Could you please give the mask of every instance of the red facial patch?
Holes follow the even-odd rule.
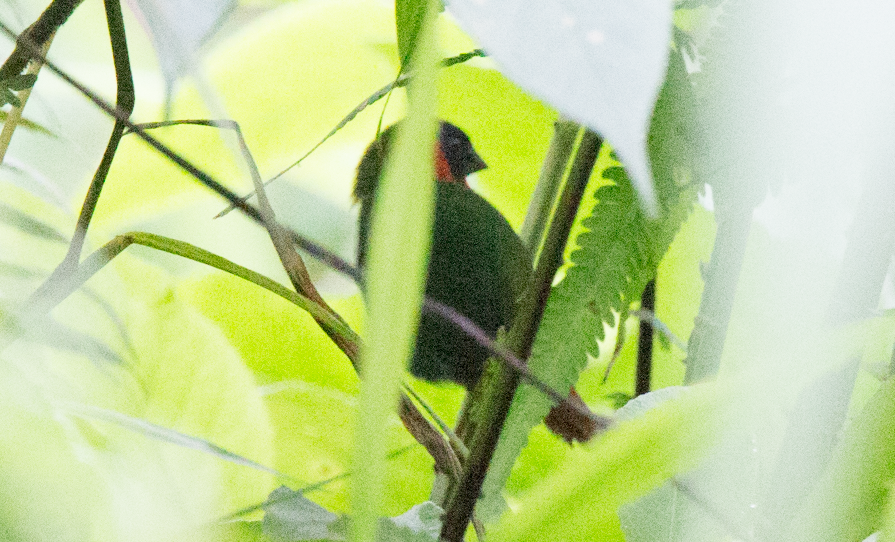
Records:
[[[436,179],[440,182],[448,182],[446,183],[456,182],[452,174],[448,163],[440,146],[436,144],[434,162]]]
[[[459,179],[455,178],[452,173],[450,167],[440,146],[436,144],[434,162],[436,179],[438,182],[453,183],[460,183],[469,186],[465,177]]]

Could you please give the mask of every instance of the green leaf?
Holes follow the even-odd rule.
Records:
[[[91,538],[110,540],[138,537],[172,539],[235,510],[265,499],[274,478],[258,466],[271,464],[274,452],[266,410],[252,376],[220,331],[166,287],[169,277],[125,254],[101,271],[90,283],[90,289],[112,306],[126,326],[131,347],[121,346],[120,331],[108,322],[108,313],[91,297],[77,292],[57,307],[51,315],[61,324],[86,334],[117,352],[126,363],[97,365],[91,357],[21,340],[5,349],[0,381],[0,423],[2,427],[0,476],[4,481],[0,496],[6,504],[0,522],[16,526],[6,532],[16,540]]]
[[[377,528],[376,521],[383,503],[387,433],[383,430],[397,403],[399,382],[412,351],[422,301],[433,218],[434,178],[432,159],[437,125],[437,65],[434,26],[436,12],[434,0],[430,0],[428,10],[412,60],[415,76],[408,88],[410,100],[407,117],[398,128],[395,145],[385,166],[374,204],[366,271],[366,290],[368,333],[362,352],[363,368],[354,449],[352,488],[352,509],[355,517],[351,527],[351,539],[358,542],[374,539]]]
[[[221,273],[212,273],[181,284],[178,291],[184,295],[207,317],[218,325],[245,361],[263,382],[271,382],[295,380],[319,385],[323,388],[355,394],[358,387],[356,374],[345,356],[307,313],[289,302],[241,278]],[[355,296],[349,298],[327,300],[351,325],[356,325],[361,319],[360,299]]]
[[[21,103],[17,96],[12,92],[8,89],[3,89],[3,102],[1,105],[10,104],[14,107],[21,107]]]
[[[846,431],[827,472],[818,483],[818,486],[791,526],[787,540],[861,540],[881,527],[892,480],[895,476],[895,379],[885,381],[854,422]]]
[[[73,353],[80,354],[91,360],[99,366],[105,363],[121,364],[123,360],[121,356],[107,345],[85,333],[70,328],[51,319],[47,319],[37,326],[33,326],[25,331],[23,338],[39,344],[44,344],[56,349],[69,351]]]
[[[286,487],[280,487],[272,492],[263,507],[266,513],[262,522],[264,534],[278,542],[321,540],[345,540],[353,522],[349,517],[340,517],[304,497],[301,491],[294,491]],[[441,516],[445,511],[429,500],[413,507],[402,515],[391,518],[379,518],[376,542],[433,542],[437,541],[441,526]]]
[[[703,506],[686,492],[681,490],[679,485],[672,482],[668,482],[635,502],[622,505],[619,510],[619,516],[626,542],[687,542],[695,540],[728,540],[731,534],[724,526],[713,522]]]
[[[396,0],[395,7],[398,52],[401,60],[402,71],[407,72],[409,68],[408,64],[419,36],[430,2],[426,0]]]
[[[112,423],[145,437],[201,452],[235,464],[245,466],[279,476],[284,477],[272,469],[241,456],[204,439],[194,437],[184,433],[114,411],[93,406],[73,403],[60,402],[55,405],[60,411],[86,419],[92,419]]]
[[[19,125],[25,128],[54,138],[59,137],[54,132],[42,125],[32,120],[22,118],[19,121]],[[5,122],[7,118],[8,112],[4,111],[0,111],[0,121]]]
[[[392,518],[379,518],[376,542],[437,542],[441,526],[440,516],[444,513],[442,509],[433,503],[427,501],[412,508],[403,515]],[[332,531],[339,533],[348,532],[352,523],[351,518],[343,517],[333,525]]]
[[[626,542],[668,542],[698,540],[720,540],[730,533],[721,526],[714,523],[701,502],[693,498],[689,491],[691,478],[696,477],[696,481],[702,481],[700,475],[684,475],[674,481],[670,481],[633,502],[622,505],[618,511],[620,522],[625,535]],[[682,387],[668,387],[636,397],[625,405],[617,414],[617,419],[634,419],[639,416],[669,400],[679,397],[689,389]]]
[[[164,276],[149,266],[127,257],[116,259],[114,268],[126,283],[134,286],[130,298],[113,300],[115,307],[127,323],[137,360],[131,367],[132,379],[140,384],[121,388],[116,394],[107,392],[99,404],[134,419],[134,427],[91,424],[105,433],[112,446],[100,449],[87,445],[81,452],[97,470],[109,478],[113,497],[126,499],[132,483],[147,484],[147,491],[173,502],[197,500],[193,517],[213,517],[264,499],[272,481],[270,466],[273,461],[272,433],[267,411],[251,374],[218,328],[166,287]],[[228,488],[211,500],[203,493]],[[135,509],[127,511],[122,520],[142,513]],[[76,311],[71,311],[66,318],[77,317]],[[157,464],[158,456],[167,457],[164,462]]]
[[[9,225],[27,234],[52,241],[66,244],[69,239],[55,228],[40,219],[13,207],[5,203],[0,202],[0,221]]]
[[[426,501],[413,507],[402,515],[390,519],[396,526],[403,527],[412,531],[426,534],[433,539],[437,540],[441,531],[442,523],[441,518],[444,512],[442,508],[430,501]]]
[[[640,497],[669,479],[694,467],[713,447],[729,422],[725,395],[720,388],[706,385],[692,388],[680,397],[666,402],[633,420],[621,423],[601,437],[598,442],[575,450],[557,473],[546,479],[516,501],[514,514],[505,516],[499,525],[489,533],[489,540],[501,541],[556,540],[606,540],[608,536],[616,537],[618,532],[616,511],[620,505]]]

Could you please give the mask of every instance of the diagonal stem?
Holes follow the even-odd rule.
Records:
[[[105,151],[88,190],[66,256],[48,280],[57,280],[60,275],[66,275],[74,271],[77,267],[88,229],[115,154],[126,127],[120,118],[116,117],[112,132]],[[124,24],[119,0],[105,0],[105,6],[117,83],[116,108],[126,119],[132,113],[135,101],[135,91],[129,59]]]
[[[531,282],[520,304],[520,318],[512,327],[507,337],[508,347],[522,359],[526,359],[530,354],[556,272],[562,263],[566,243],[592,170],[602,145],[602,138],[588,129],[583,137],[568,179],[559,201]],[[461,542],[470,519],[503,425],[506,419],[518,382],[518,373],[506,365],[501,365],[497,385],[488,390],[483,410],[486,414],[485,421],[475,432],[461,482],[447,509],[440,537],[449,542]]]

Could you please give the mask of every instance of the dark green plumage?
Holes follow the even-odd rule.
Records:
[[[516,304],[531,273],[531,255],[505,218],[490,204],[466,185],[465,176],[484,167],[484,163],[474,151],[462,130],[443,122],[439,134],[440,148],[436,150],[436,169],[440,178],[437,183],[432,245],[425,293],[429,297],[454,308],[478,324],[489,336],[494,337],[499,327],[510,325]],[[453,381],[470,388],[479,380],[488,352],[455,326],[436,315],[424,314],[421,319],[416,346],[410,369],[415,376],[432,381]],[[367,150],[359,166],[355,197],[361,203],[360,220],[359,266],[363,267],[373,202],[384,159],[394,130],[392,125]],[[421,182],[436,182],[433,178]]]

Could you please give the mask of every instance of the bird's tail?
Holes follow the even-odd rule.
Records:
[[[572,403],[589,412],[588,407],[573,387],[569,394],[567,402],[554,406],[544,421],[546,426],[553,432],[561,437],[571,444],[573,441],[586,442],[592,438],[598,429],[598,424],[594,417],[588,417],[568,403]]]

